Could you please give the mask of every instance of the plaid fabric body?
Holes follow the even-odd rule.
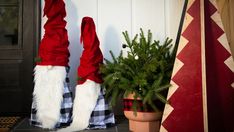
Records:
[[[107,100],[104,98],[104,94],[103,89],[102,89],[98,98],[97,103],[92,113],[89,121],[89,125],[87,129],[104,129],[112,126],[115,124],[115,120],[114,115]],[[69,89],[68,83],[65,83],[63,97],[63,101],[61,105],[61,111],[60,109],[61,116],[60,114],[60,119],[57,124],[55,128],[59,128],[69,126],[72,121],[72,104],[73,106],[72,97],[72,93]],[[41,127],[41,123],[37,121],[36,114],[36,105],[34,101],[33,100],[32,106],[31,117],[30,121],[31,125],[38,126],[36,127]]]
[[[89,122],[89,127],[86,129],[103,129],[113,126],[115,124],[115,120],[114,115],[107,100],[104,97],[104,90],[102,89],[98,98],[97,103],[91,115],[91,117],[89,121],[90,123]]]
[[[63,98],[62,104],[61,105],[60,114],[60,118],[55,127],[55,128],[59,128],[69,126],[72,121],[71,119],[72,113],[72,108],[73,102],[72,97],[72,93],[69,88],[69,80],[67,76],[66,81],[66,83],[64,83]],[[34,100],[35,99],[33,99],[31,111],[31,115],[30,124],[38,127],[41,127],[41,123],[39,122],[38,121],[36,115],[37,110],[36,109],[36,104]]]

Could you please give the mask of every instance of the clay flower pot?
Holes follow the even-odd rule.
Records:
[[[140,111],[142,112],[137,111],[137,115],[134,114],[134,111],[130,110],[126,110],[126,107],[124,110],[124,114],[129,120],[129,130],[133,132],[158,132],[160,127],[160,123],[162,116],[162,112],[158,112],[152,111],[153,112],[148,112]],[[127,98],[124,98],[125,104],[126,102],[127,101],[133,101],[134,99],[134,94],[129,94]],[[138,99],[136,100],[140,101],[142,100]]]

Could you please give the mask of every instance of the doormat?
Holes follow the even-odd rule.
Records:
[[[0,132],[7,132],[8,131],[16,125],[16,123],[18,123],[19,122],[21,118],[19,117],[0,117]]]

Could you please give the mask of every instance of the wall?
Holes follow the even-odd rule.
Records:
[[[166,34],[175,41],[175,39],[176,39],[179,26],[181,17],[182,11],[184,5],[184,1],[186,0],[166,0],[166,7],[165,5],[166,11]]]

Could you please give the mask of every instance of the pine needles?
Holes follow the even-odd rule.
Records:
[[[123,44],[123,49],[128,48],[129,50],[127,54],[127,57],[123,57],[122,52],[116,58],[111,50],[110,53],[112,57],[112,61],[105,59],[105,64],[101,66],[101,72],[103,76],[104,80],[103,84],[106,89],[106,97],[111,99],[111,104],[115,105],[117,98],[120,96],[126,95],[131,93],[135,93],[135,103],[133,103],[133,109],[136,110],[137,108],[136,99],[141,98],[144,105],[149,105],[156,111],[159,109],[153,101],[158,100],[164,103],[168,103],[167,99],[166,101],[167,90],[170,85],[171,74],[172,72],[175,55],[171,53],[172,43],[171,45],[172,39],[166,38],[163,44],[156,40],[152,41],[152,34],[149,29],[146,38],[142,29],[140,29],[140,35],[136,34],[132,41],[129,36],[127,31],[123,32],[123,35],[126,41],[126,44]]]

